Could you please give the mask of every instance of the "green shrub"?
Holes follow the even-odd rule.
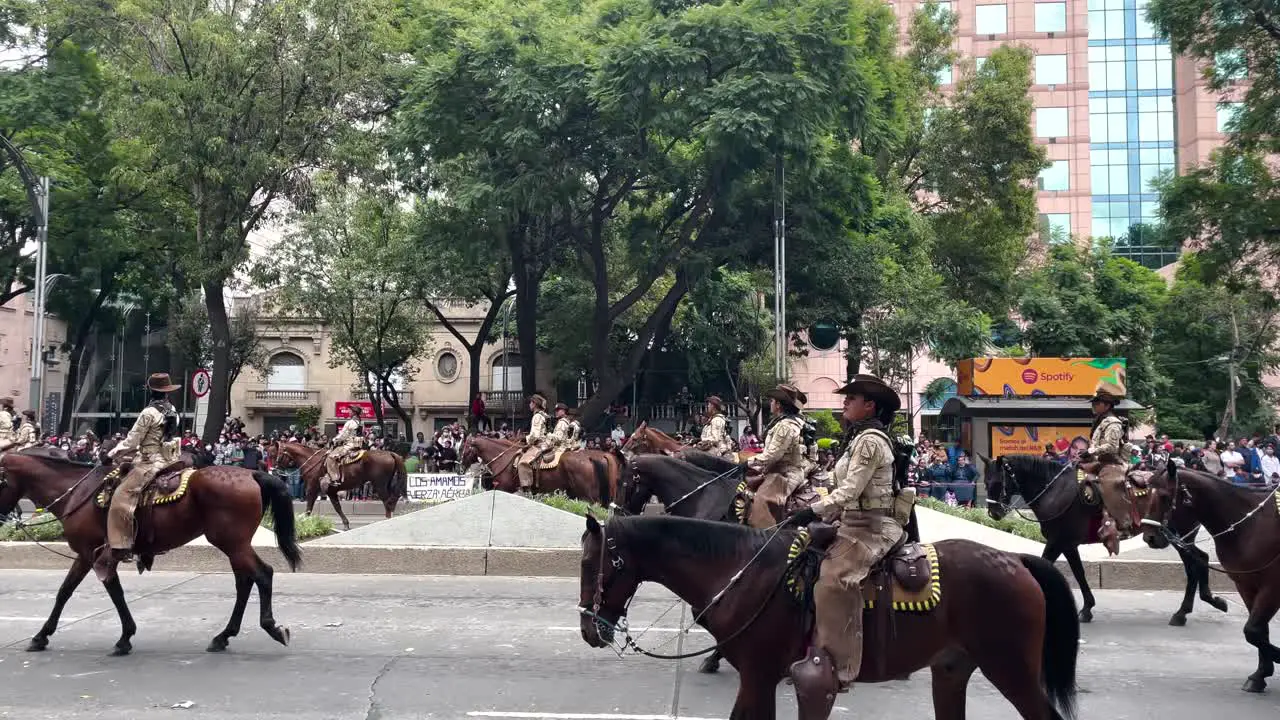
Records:
[[[0,541],[15,541],[19,542],[30,541],[48,542],[64,540],[62,523],[42,513],[34,516],[29,516],[23,521],[31,524],[19,529],[13,521],[0,525]]]
[[[1039,542],[1045,542],[1038,522],[1025,519],[1015,512],[1011,512],[999,521],[992,519],[985,509],[958,507],[954,507],[934,498],[922,497],[918,499],[918,504],[923,507],[957,517],[1018,536]],[[1030,516],[1028,509],[1026,513]]]
[[[843,434],[842,426],[831,410],[823,410],[811,412],[808,416],[814,423],[816,427],[818,437],[826,439],[840,439]]]
[[[333,520],[327,516],[298,514],[295,518],[295,533],[298,540],[303,541],[327,536],[333,534],[335,526]],[[266,528],[274,530],[274,524],[269,514],[263,516],[261,525]]]
[[[604,521],[609,518],[609,510],[599,505],[586,501],[569,498],[564,492],[558,491],[554,493],[534,495],[533,499],[551,507],[585,517],[590,512],[597,520]]]

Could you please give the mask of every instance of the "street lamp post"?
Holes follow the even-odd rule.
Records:
[[[44,320],[46,296],[47,238],[48,231],[50,183],[48,177],[41,177],[36,195],[37,205],[37,218],[36,276],[33,291],[35,293],[31,345],[31,368],[29,402],[39,421],[43,410],[43,374]]]

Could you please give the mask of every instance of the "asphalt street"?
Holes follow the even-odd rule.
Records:
[[[48,652],[31,654],[22,650],[48,612],[62,574],[45,571],[0,571],[0,718],[45,719],[249,718],[599,720],[727,719],[738,679],[730,667],[715,677],[695,674],[694,661],[672,662],[616,655],[587,647],[577,632],[577,580],[561,579],[276,574],[275,617],[293,630],[291,647],[280,647],[257,627],[257,596],[251,600],[244,629],[226,654],[206,654],[204,647],[226,622],[234,595],[229,575],[169,573],[125,576],[124,582],[139,629],[131,657],[107,657],[120,626],[108,598],[91,576],[70,604]],[[1080,664],[1081,718],[1187,720],[1217,717],[1270,719],[1280,716],[1280,680],[1267,695],[1246,695],[1238,687],[1255,666],[1256,652],[1242,641],[1243,608],[1234,601],[1227,615],[1198,607],[1185,629],[1165,625],[1179,598],[1171,593],[1101,591],[1094,624],[1085,627]],[[840,698],[834,717],[932,717],[927,671],[906,681],[863,686]],[[646,586],[632,607],[633,629],[658,624],[646,640],[656,645],[675,639],[682,609],[661,588]],[[1016,718],[1013,708],[978,676],[969,689],[968,717],[979,720]],[[784,685],[779,692],[780,718],[795,718],[793,697]],[[701,632],[684,637],[685,652],[709,642]]]

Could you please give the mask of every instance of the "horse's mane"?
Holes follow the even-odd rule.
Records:
[[[641,454],[634,457],[633,462],[654,463],[669,466],[673,469],[691,476],[692,480],[708,480],[718,474],[678,457],[658,454]]]
[[[1253,487],[1238,485],[1222,477],[1203,471],[1184,468],[1177,468],[1177,476],[1191,475],[1196,479],[1207,482],[1216,482],[1243,496],[1251,496],[1257,501],[1265,495],[1273,494],[1276,490],[1271,488],[1261,487]],[[1157,477],[1168,477],[1168,468],[1167,464],[1152,474],[1152,481]]]
[[[663,515],[654,516],[615,517],[606,525],[606,533],[626,545],[640,545],[661,556],[679,556],[703,559],[726,559],[738,557],[750,558],[760,551],[774,534],[774,530],[759,530],[731,523]],[[759,557],[764,562],[784,560],[795,532],[783,529]]]
[[[26,450],[20,453],[22,456],[33,457],[71,467],[91,468],[96,467],[96,463],[78,461],[70,459],[64,452],[59,449],[55,449],[42,446],[37,446]]]
[[[1057,461],[1036,455],[1024,454],[1013,454],[999,457],[997,462],[1002,461],[1007,462],[1014,470],[1035,474],[1047,481],[1064,471],[1064,466]]]

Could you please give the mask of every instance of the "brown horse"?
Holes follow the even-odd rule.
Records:
[[[1083,606],[1080,612],[1081,622],[1092,622],[1095,602],[1078,549],[1080,545],[1097,543],[1103,508],[1099,498],[1089,503],[1077,481],[1074,467],[1033,455],[1013,454],[986,461],[985,483],[988,512],[993,519],[1000,520],[1011,510],[1014,495],[1021,496],[1039,523],[1046,542],[1042,557],[1052,562],[1064,555],[1082,594]],[[1226,601],[1212,594],[1208,576],[1208,554],[1193,545],[1176,548],[1184,567],[1186,583],[1183,602],[1168,623],[1177,627],[1185,626],[1187,615],[1192,612],[1197,589],[1201,601],[1225,613],[1228,608]],[[1183,529],[1193,539],[1199,529],[1193,522]]]
[[[646,421],[642,421],[624,444],[622,450],[627,453],[644,454],[660,454],[680,456],[693,449],[694,445],[685,445],[673,437],[658,429],[648,425]],[[745,460],[758,453],[738,451],[738,460]]]
[[[399,500],[407,489],[407,477],[403,459],[394,452],[370,449],[360,460],[341,466],[341,482],[330,484],[327,494],[345,529],[350,530],[350,523],[342,509],[338,497],[339,491],[361,489],[369,481],[376,496],[383,502],[386,519],[391,517]],[[325,474],[325,450],[294,442],[274,442],[269,448],[268,459],[273,467],[285,469],[298,468],[305,488],[306,514],[311,515],[316,501],[321,492],[321,482]]]
[[[535,491],[540,492],[564,492],[570,497],[609,506],[618,496],[619,484],[622,475],[623,461],[614,453],[598,450],[579,450],[564,452],[554,469],[535,471]],[[462,468],[468,468],[476,462],[483,463],[484,488],[514,493],[520,490],[519,478],[514,463],[526,449],[524,445],[480,434],[473,434],[466,438],[459,458]],[[592,465],[593,460],[600,462],[604,470],[603,477],[598,479]]]
[[[287,646],[290,636],[288,629],[275,623],[271,607],[273,569],[256,554],[251,542],[266,508],[270,508],[279,548],[294,571],[302,561],[295,534],[292,500],[282,480],[270,474],[231,466],[213,466],[195,470],[188,479],[185,490],[178,498],[145,511],[145,521],[140,523],[135,549],[139,556],[152,556],[187,544],[201,535],[228,556],[235,577],[236,599],[227,627],[212,639],[208,651],[225,651],[229,639],[239,633],[243,614],[253,586],[258,588],[260,600],[260,626],[276,641]],[[97,549],[106,543],[106,510],[97,508],[95,500],[111,467],[74,462],[38,451],[6,454],[0,462],[0,515],[6,514],[25,496],[61,520],[66,541],[76,557],[57,594],[52,614],[30,642],[28,651],[45,650],[65,605],[91,568]],[[123,631],[112,655],[128,655],[136,626],[125,601],[124,593],[113,562],[109,578],[103,584],[120,617]]]
[[[580,581],[580,631],[585,642],[596,648],[608,647],[620,632],[622,646],[637,649],[624,621],[630,601],[642,581],[660,583],[695,609],[697,623],[710,633],[725,656],[740,672],[739,690],[730,720],[772,720],[776,714],[776,685],[789,674],[795,680],[800,720],[825,720],[835,700],[835,681],[827,652],[811,647],[812,607],[808,599],[812,576],[791,574],[799,566],[814,567],[824,551],[817,537],[831,526],[810,525],[811,545],[798,553],[797,564],[788,560],[799,532],[787,526],[776,532],[750,529],[728,523],[663,516],[616,517],[603,527],[592,517],[586,518]],[[935,716],[940,720],[962,720],[965,716],[966,687],[976,668],[1029,720],[1074,718],[1079,628],[1071,587],[1050,563],[1038,557],[1008,553],[962,539],[934,543],[942,586],[936,605],[924,612],[899,612],[890,618],[868,611],[864,630],[865,655],[859,682],[887,682],[929,665],[932,669]]]
[[[1280,661],[1280,648],[1270,642],[1268,625],[1280,609],[1280,491],[1259,491],[1237,486],[1209,473],[1179,468],[1172,462],[1151,478],[1151,488],[1142,525],[1144,541],[1153,548],[1188,546],[1188,535],[1179,535],[1174,516],[1181,511],[1187,513],[1200,523],[1214,541],[1221,569],[1234,583],[1249,613],[1244,629],[1245,640],[1258,650],[1259,668],[1245,680],[1242,690],[1258,694],[1266,689],[1266,679],[1274,674],[1274,665]]]

